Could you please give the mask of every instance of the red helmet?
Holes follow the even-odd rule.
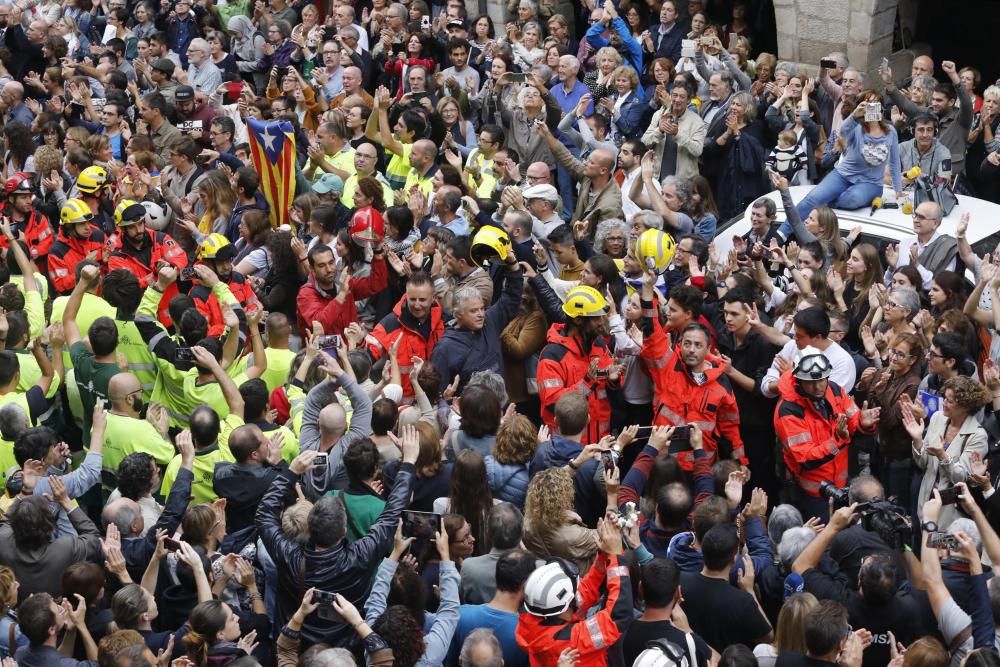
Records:
[[[4,182],[4,192],[6,196],[11,196],[17,194],[34,194],[32,183],[32,179],[30,175],[24,172],[16,172]]]
[[[381,242],[384,237],[385,229],[383,217],[379,211],[370,206],[359,210],[353,215],[350,227],[350,235],[353,240],[360,245],[375,245]]]

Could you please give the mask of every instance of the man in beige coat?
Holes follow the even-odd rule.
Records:
[[[699,174],[699,159],[702,153],[707,130],[707,125],[697,112],[690,109],[689,105],[692,95],[691,89],[686,85],[678,83],[673,86],[670,93],[671,102],[669,107],[661,107],[653,116],[649,126],[642,138],[642,143],[655,151],[655,173],[659,182],[666,176],[675,175],[683,179],[688,179]]]
[[[587,235],[592,238],[597,224],[606,219],[623,218],[621,189],[613,176],[616,159],[607,149],[597,149],[590,153],[585,162],[575,158],[561,142],[554,137],[547,126],[540,124],[537,128],[538,134],[545,140],[557,162],[563,165],[580,186],[575,209],[570,221],[571,224],[582,219],[588,221]]]

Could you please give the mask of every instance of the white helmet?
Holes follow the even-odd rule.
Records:
[[[146,209],[145,222],[146,226],[157,231],[162,231],[167,226],[168,220],[168,214],[161,205],[151,201],[144,201],[140,204]]]
[[[646,648],[636,657],[632,667],[692,667],[686,654],[675,644],[664,639],[658,639],[648,643]]]
[[[818,349],[812,346],[809,346],[797,352],[795,359],[795,364],[793,370],[793,377],[800,380],[814,381],[830,377],[832,373],[832,365],[828,358]]]
[[[556,616],[568,609],[575,599],[576,591],[576,578],[567,571],[567,565],[559,561],[553,561],[535,569],[529,577],[525,585],[524,603],[528,612],[536,616],[545,617]]]

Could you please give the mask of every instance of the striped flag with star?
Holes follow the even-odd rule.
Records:
[[[293,125],[287,121],[275,121],[265,122],[252,119],[247,119],[252,160],[260,178],[260,188],[270,206],[270,218],[273,229],[289,222],[289,214],[295,194],[296,184],[295,167],[296,151]]]

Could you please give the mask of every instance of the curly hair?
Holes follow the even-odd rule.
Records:
[[[14,572],[8,566],[0,566],[0,611],[5,611],[8,607],[8,600],[10,600],[17,584]]]
[[[154,460],[150,455],[143,452],[135,452],[126,456],[120,463],[118,473],[118,488],[122,496],[137,501],[150,493],[152,489]]]
[[[945,381],[941,388],[941,395],[945,396],[949,390],[953,392],[955,404],[970,414],[974,414],[991,400],[991,393],[984,385],[974,379],[964,376],[956,376]]]
[[[526,417],[522,415],[517,415],[501,424],[497,432],[492,454],[498,463],[515,465],[526,464],[533,458],[537,443],[537,432],[533,423]]]
[[[384,639],[392,647],[394,667],[414,667],[425,651],[425,644],[422,625],[418,623],[409,609],[401,605],[394,605],[387,608],[374,624],[372,630]]]
[[[525,519],[530,522],[536,531],[554,531],[566,523],[566,511],[573,508],[574,493],[572,477],[569,471],[563,467],[547,469],[536,474],[529,484],[525,505]]]

